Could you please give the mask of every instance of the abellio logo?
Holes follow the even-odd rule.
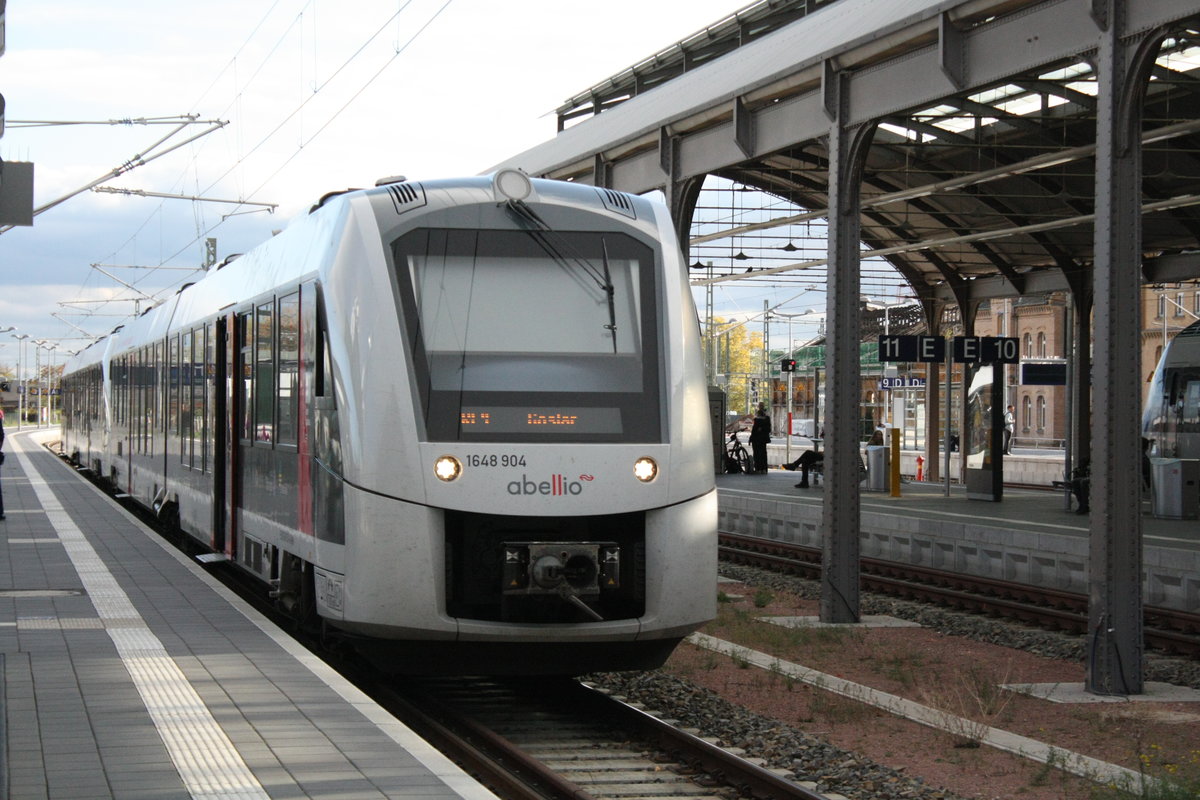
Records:
[[[580,475],[578,480],[570,480],[561,474],[552,474],[549,480],[533,481],[523,474],[522,479],[509,482],[507,490],[510,495],[523,496],[539,495],[552,496],[579,496],[582,492],[584,482],[589,482],[595,478],[591,475]]]

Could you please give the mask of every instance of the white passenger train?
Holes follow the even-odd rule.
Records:
[[[281,606],[304,620],[317,620],[385,656],[397,672],[559,673],[654,667],[688,634],[716,614],[716,508],[709,413],[698,328],[684,263],[666,208],[646,199],[590,186],[530,179],[514,170],[489,177],[398,183],[326,196],[307,216],[77,355],[64,369],[64,451],[201,543],[268,584]]]

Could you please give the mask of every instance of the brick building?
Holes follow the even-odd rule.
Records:
[[[995,300],[981,307],[976,319],[976,334],[983,336],[1010,336],[1019,339],[1021,361],[1063,361],[1066,357],[1067,331],[1070,323],[1067,297],[1061,293]],[[1011,364],[1005,368],[1006,399],[1016,410],[1015,438],[1018,446],[1060,446],[1067,436],[1066,387],[1020,384],[1020,367]]]

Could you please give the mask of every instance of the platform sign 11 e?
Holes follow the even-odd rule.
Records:
[[[880,335],[878,339],[878,358],[880,362],[915,362],[920,363],[941,362],[945,360],[946,342],[943,337],[924,335]]]

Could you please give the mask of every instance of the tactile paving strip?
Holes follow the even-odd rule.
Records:
[[[71,519],[31,460],[18,452],[24,470],[98,614],[100,624],[107,630],[155,725],[185,786],[194,798],[228,798],[232,800],[269,800],[269,796],[255,777],[191,684],[143,619],[102,560]],[[18,627],[28,624],[62,628],[71,620],[47,619],[18,621]]]

